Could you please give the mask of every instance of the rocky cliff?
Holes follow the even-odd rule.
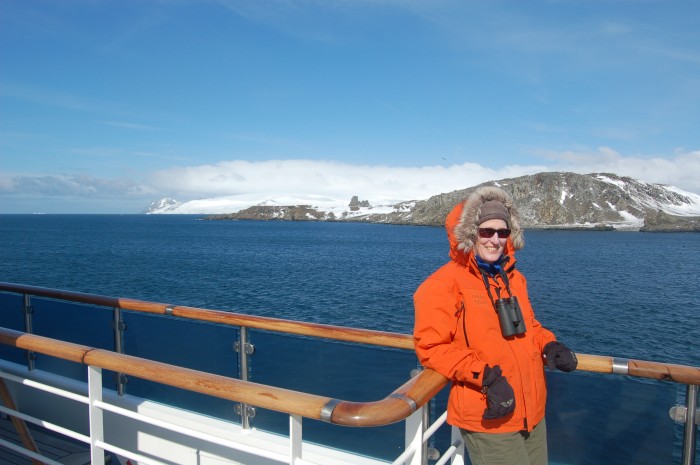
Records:
[[[673,222],[673,230],[692,230],[692,218],[670,214],[684,212],[698,200],[662,185],[650,184],[611,174],[598,174],[582,175],[571,173],[554,173],[550,172],[490,182],[416,202],[410,210],[398,211],[382,215],[368,214],[364,217],[356,217],[352,220],[425,225],[442,225],[447,214],[455,204],[466,197],[475,189],[483,185],[497,185],[510,193],[521,214],[525,228],[560,228],[641,229],[650,214],[656,231],[663,230]],[[659,210],[666,213],[659,216]]]
[[[671,215],[660,211],[646,213],[644,225],[639,230],[643,232],[700,232],[700,216],[686,217]]]

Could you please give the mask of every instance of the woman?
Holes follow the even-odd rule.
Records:
[[[528,296],[525,277],[515,268],[514,251],[523,247],[524,241],[519,216],[509,195],[499,187],[487,186],[476,190],[463,202],[457,205],[447,217],[446,225],[450,247],[450,260],[422,283],[414,295],[415,313],[414,341],[417,355],[422,365],[442,374],[452,381],[448,403],[448,423],[460,428],[473,465],[547,465],[547,453],[545,415],[546,393],[544,364],[568,372],[576,369],[577,361],[574,353],[557,341],[553,333],[543,327],[535,318]]]

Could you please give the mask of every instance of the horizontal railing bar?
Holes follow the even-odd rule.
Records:
[[[52,394],[76,401],[84,404],[88,404],[89,400],[87,396],[76,394],[66,390],[43,384],[5,372],[0,370],[0,377],[21,384]]]
[[[4,439],[0,439],[0,445],[16,452],[22,455],[26,456],[43,463],[47,465],[65,465],[61,463],[31,451],[15,444]]]
[[[442,456],[434,465],[442,465],[446,464],[449,460],[451,460],[454,455],[456,455],[458,448],[461,445],[458,441],[458,443],[451,445],[445,452]]]
[[[349,342],[359,343],[393,348],[413,350],[413,337],[404,334],[320,324],[248,315],[224,311],[143,301],[132,299],[112,297],[4,282],[0,282],[0,291],[31,295],[80,303],[146,313],[164,315],[199,321],[252,328],[277,332]]]
[[[427,428],[424,434],[423,442],[425,443],[446,421],[447,415],[447,411],[444,411],[441,416],[437,418],[429,428]]]
[[[94,406],[102,409],[128,418],[191,437],[244,452],[260,456],[263,449],[252,446],[247,446],[233,441],[196,430],[191,428],[175,425],[171,422],[161,420],[125,409],[102,401],[97,401]],[[288,457],[275,453],[269,452],[265,449],[265,455],[273,454],[267,457],[277,460],[287,460]]]
[[[103,441],[95,441],[95,446],[105,451],[114,453],[123,457],[127,458],[129,460],[133,460],[140,464],[149,465],[169,465],[164,462],[159,461],[143,455],[129,451],[107,443]]]
[[[391,465],[394,465],[405,464],[407,460],[408,460],[413,457],[417,451],[416,452],[415,446],[409,446],[393,461]]]
[[[0,406],[0,411],[8,415],[16,417],[25,421],[69,437],[88,444],[90,443],[90,438],[86,436],[50,422],[24,414],[16,410],[10,409],[6,407]]]
[[[151,465],[168,465],[168,464],[137,453],[132,452],[111,444],[101,441],[96,441],[95,445],[100,448],[108,452],[111,452],[131,460],[133,460],[140,464]],[[254,454],[259,457],[267,458],[279,462],[284,463],[288,463],[288,456],[270,451],[266,449],[251,447],[242,447],[238,444],[235,444],[235,448],[242,451]],[[319,465],[314,463],[309,462],[310,465]]]
[[[433,422],[422,434],[422,440],[420,446],[416,445],[415,443],[411,443],[394,461],[391,465],[405,464],[408,460],[416,454],[418,447],[423,447],[435,433],[437,430],[445,424],[447,416],[447,410],[442,415]]]

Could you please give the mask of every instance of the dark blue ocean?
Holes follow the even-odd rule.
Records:
[[[405,333],[413,331],[412,294],[421,282],[449,258],[445,228],[347,223],[298,222],[214,221],[187,215],[0,215],[0,281],[289,319]],[[529,293],[539,321],[577,352],[700,366],[700,307],[700,234],[684,233],[591,232],[527,230],[525,248],[517,253],[517,266],[528,279]],[[562,377],[559,373],[550,378],[550,385],[562,384],[563,406],[548,408],[579,411],[589,389],[597,389],[595,376]],[[572,418],[573,412],[567,411],[550,420],[550,430],[564,427],[557,418]],[[565,397],[571,378],[586,387]],[[635,428],[639,418],[614,427]],[[576,463],[594,463],[600,457],[594,456]],[[612,410],[621,404],[608,396],[609,403]],[[291,366],[288,373],[277,374],[291,379],[295,371]],[[361,370],[354,364],[351,371],[360,375]],[[556,455],[557,444],[549,441]]]

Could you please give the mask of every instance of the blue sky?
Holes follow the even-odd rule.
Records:
[[[611,172],[700,194],[700,3],[693,0],[552,0],[548,1],[390,0],[218,0],[71,0],[67,1],[5,0],[0,11],[0,213],[138,213],[154,200],[167,196],[183,201],[225,195],[286,194],[347,195],[356,184],[359,197],[409,199],[471,186],[485,181],[545,171]]]

